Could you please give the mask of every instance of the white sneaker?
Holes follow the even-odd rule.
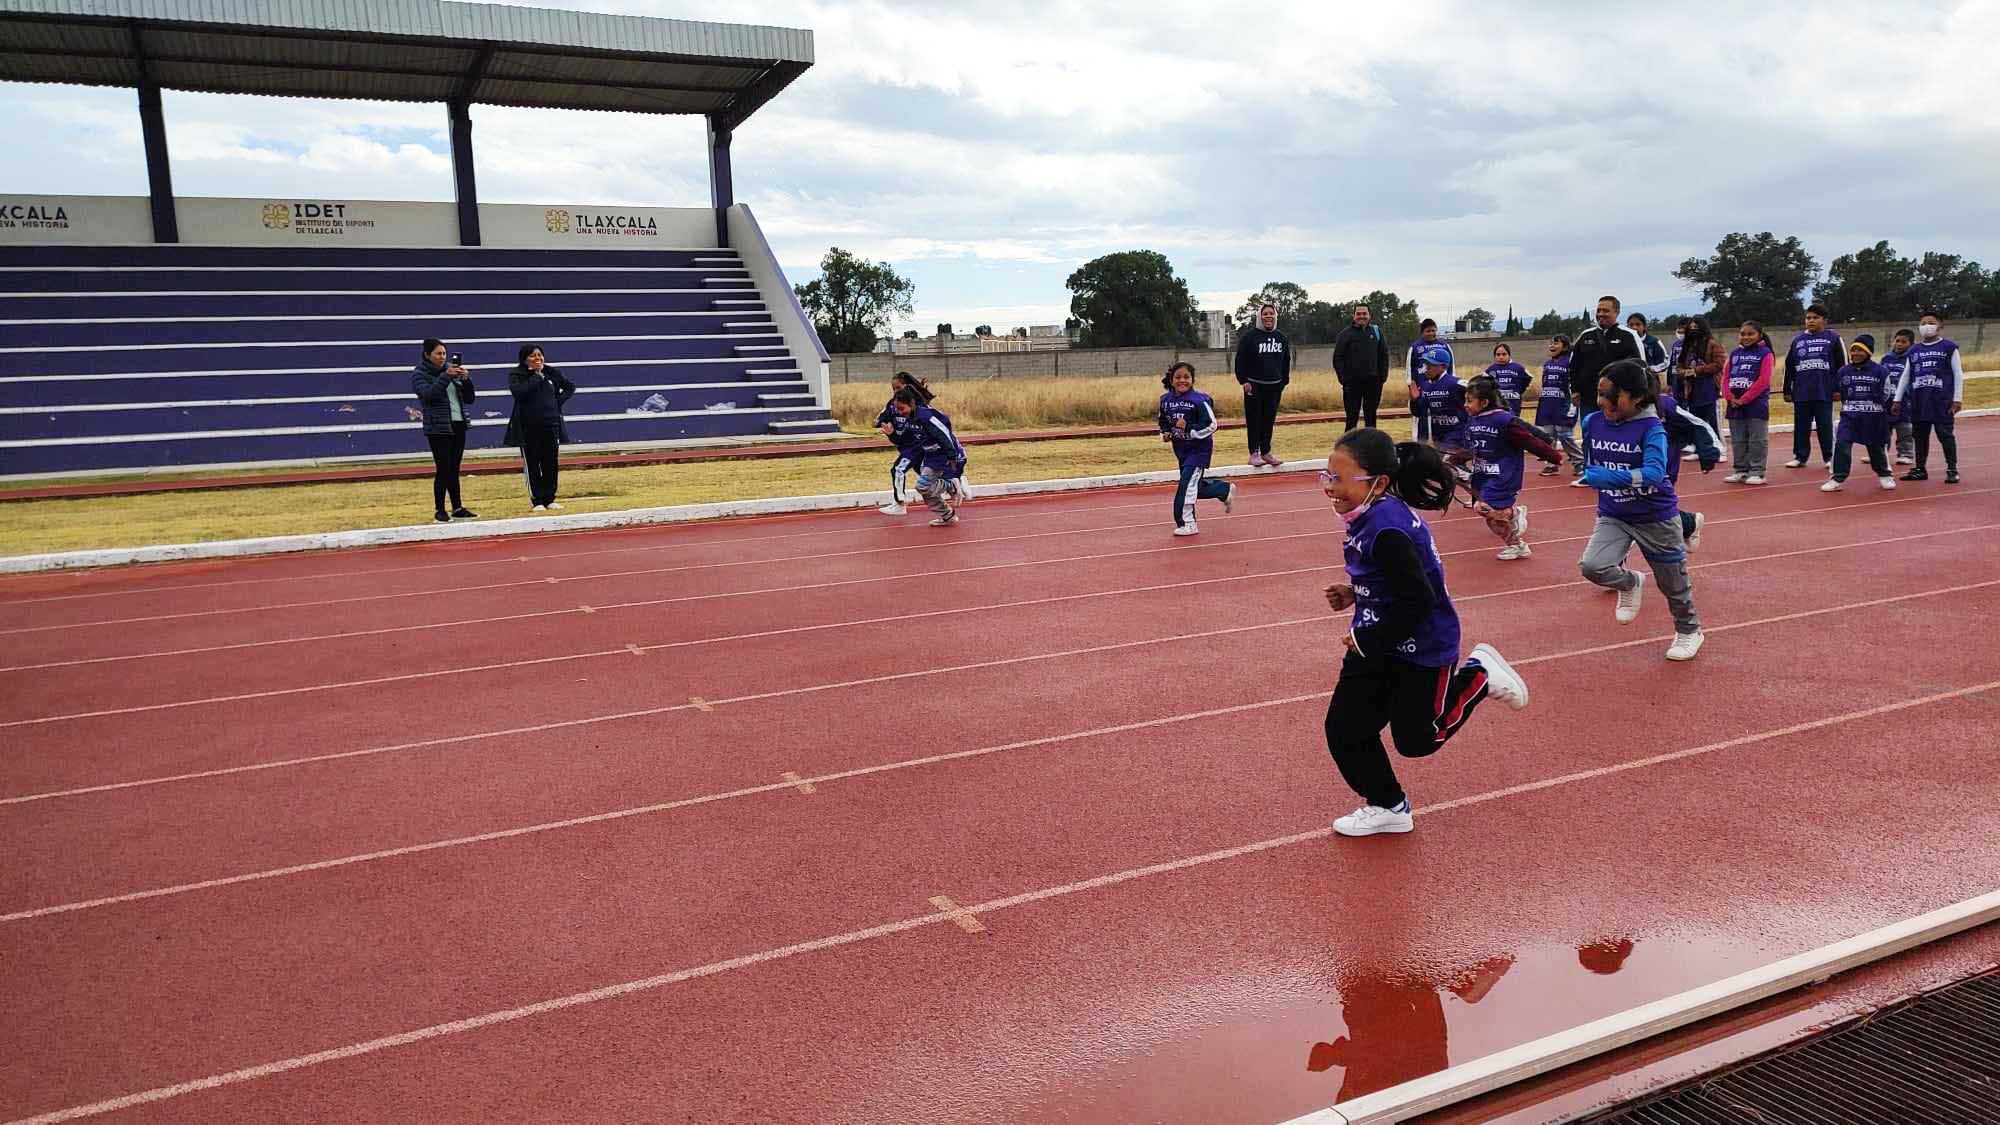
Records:
[[[1647,576],[1641,572],[1635,572],[1636,584],[1629,590],[1618,590],[1615,618],[1620,624],[1628,624],[1637,619],[1643,597],[1643,591]]]
[[[1190,523],[1175,527],[1173,534],[1178,537],[1182,537],[1191,536],[1199,534],[1199,528],[1193,523]]]
[[[1915,459],[1913,455],[1898,455],[1895,459],[1895,464],[1910,465],[1915,465]]]
[[[1830,478],[1820,486],[1820,491],[1829,493],[1842,491],[1843,483],[1838,480]]]
[[[1746,479],[1746,474],[1739,472],[1733,472],[1724,477],[1724,483],[1741,483]]]
[[[1702,538],[1707,518],[1705,513],[1695,513],[1693,516],[1694,526],[1692,531],[1686,538],[1685,546],[1687,551],[1692,552],[1699,548]]]
[[[929,526],[937,527],[954,525],[959,521],[955,511],[940,516],[936,517],[929,521]]]
[[[1699,460],[1699,455],[1693,451],[1683,452],[1680,459],[1684,462]]]
[[[907,506],[897,503],[890,503],[878,507],[879,512],[886,515],[899,516],[907,514]]]
[[[1699,631],[1691,633],[1676,633],[1674,640],[1667,651],[1666,658],[1671,661],[1686,661],[1693,660],[1705,641],[1705,634]]]
[[[1496,558],[1501,561],[1511,561],[1531,557],[1532,553],[1531,549],[1525,541],[1506,545],[1497,553]]]
[[[1339,834],[1352,837],[1366,836],[1381,833],[1407,833],[1413,830],[1413,818],[1405,802],[1405,811],[1398,811],[1367,805],[1346,816],[1338,818],[1334,823],[1334,830]]]
[[[1785,463],[1784,467],[1791,469],[1795,469],[1805,467],[1805,462],[1797,459],[1792,459]]]
[[[1225,482],[1227,489],[1222,501],[1226,514],[1233,514],[1233,507],[1238,488],[1234,482]]]
[[[1525,535],[1528,529],[1529,514],[1527,506],[1517,503],[1514,509],[1514,514],[1511,527],[1516,540],[1521,540]]]
[[[1591,486],[1580,477],[1578,477],[1569,482],[1568,486],[1574,488],[1590,488]]]
[[[1883,476],[1878,478],[1879,487],[1883,490],[1895,490],[1897,487],[1897,481],[1895,477],[1891,475],[1889,476]]]
[[[563,510],[563,506],[558,502],[552,501],[546,506],[548,510],[555,511]]]
[[[1760,486],[1766,483],[1765,477],[1760,474],[1751,474],[1746,476],[1743,481],[1746,485]]]
[[[1529,704],[1529,690],[1524,680],[1498,652],[1489,645],[1482,643],[1474,646],[1469,660],[1479,663],[1488,676],[1488,696],[1499,700],[1514,710],[1524,709]]]
[[[532,510],[536,512],[543,512],[547,510],[546,506],[538,504],[537,505],[533,505]]]

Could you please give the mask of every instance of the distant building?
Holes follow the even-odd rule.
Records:
[[[955,334],[943,337],[935,335],[913,339],[899,338],[893,341],[894,354],[917,356],[1067,350],[1072,344],[1061,325],[1029,327],[1027,337],[1014,334],[998,335]]]
[[[1220,310],[1201,310],[1197,315],[1197,346],[1213,349],[1225,349],[1229,347],[1234,325],[1228,313]]]

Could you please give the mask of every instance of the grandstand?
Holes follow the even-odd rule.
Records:
[[[539,343],[579,386],[568,423],[579,446],[648,446],[767,440],[831,432],[825,354],[748,207],[734,202],[728,145],[734,128],[811,64],[810,32],[447,3],[297,6],[253,36],[207,0],[0,0],[0,79],[137,87],[153,194],[143,198],[0,195],[0,475],[17,476],[421,456],[425,449],[408,383],[421,338],[442,337],[463,357],[479,388],[468,447],[497,447],[511,406],[504,379],[521,343]],[[172,193],[159,89],[447,101],[458,196],[454,203],[176,198]],[[472,175],[470,103],[703,114],[709,124],[710,207],[654,208],[480,204]]]

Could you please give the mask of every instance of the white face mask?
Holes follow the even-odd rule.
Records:
[[[1927,323],[1919,325],[1919,333],[1921,337],[1927,340],[1935,338],[1939,330],[1939,326],[1935,324]]]

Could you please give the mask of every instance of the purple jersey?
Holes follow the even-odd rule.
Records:
[[[1723,374],[1731,394],[1739,396],[1756,384],[1765,359],[1773,354],[1770,348],[1761,343],[1749,348],[1738,347],[1731,352]],[[1769,419],[1769,389],[1747,405],[1730,405],[1726,411],[1728,418]]]
[[[1868,446],[1884,444],[1888,439],[1890,426],[1887,412],[1892,389],[1887,368],[1871,360],[1860,364],[1849,364],[1839,371],[1838,386],[1842,407],[1837,435],[1841,440],[1855,442]]]
[[[1800,402],[1830,402],[1838,373],[1844,364],[1844,350],[1840,337],[1829,329],[1816,332],[1803,332],[1793,338],[1788,348],[1787,365],[1791,376],[1790,389],[1794,400]]]
[[[1904,409],[1900,417],[1915,422],[1950,421],[1955,383],[1952,359],[1959,347],[1952,340],[1941,338],[1913,346],[1906,354],[1909,364],[1908,385],[1903,398]]]
[[[1664,426],[1658,415],[1650,410],[1635,417],[1614,423],[1599,412],[1592,412],[1583,422],[1583,444],[1591,464],[1629,472],[1643,469],[1648,443],[1658,442],[1665,465],[1669,459]],[[1634,524],[1654,523],[1676,518],[1679,512],[1673,482],[1663,478],[1660,484],[1599,490],[1598,515]]]
[[[1458,442],[1458,432],[1464,421],[1464,386],[1453,374],[1447,374],[1417,385],[1417,394],[1429,418],[1433,441],[1440,445]]]
[[[1198,390],[1191,389],[1184,394],[1170,392],[1163,394],[1160,401],[1159,419],[1161,431],[1173,436],[1173,449],[1181,466],[1192,463],[1204,468],[1210,466],[1213,449],[1213,435],[1217,422],[1210,396]]]
[[[1383,570],[1373,559],[1376,538],[1385,533],[1408,535],[1423,563],[1424,576],[1436,596],[1436,604],[1392,655],[1394,659],[1424,667],[1443,667],[1457,665],[1460,637],[1459,622],[1444,583],[1443,568],[1427,525],[1401,499],[1386,495],[1370,504],[1346,529],[1344,563],[1355,592],[1353,628],[1356,632],[1379,622],[1386,584]]]
[[[1461,444],[1474,455],[1467,467],[1472,475],[1481,500],[1498,510],[1511,507],[1521,486],[1524,456],[1521,450],[1510,445],[1505,438],[1506,429],[1516,421],[1516,416],[1505,410],[1496,408],[1477,415],[1469,415],[1461,429]]]
[[[1575,424],[1574,405],[1569,386],[1569,371],[1573,355],[1566,351],[1560,355],[1549,359],[1542,369],[1542,387],[1536,410],[1535,425],[1547,428],[1566,429]]]
[[[1502,400],[1500,404],[1504,409],[1519,415],[1524,394],[1533,379],[1531,373],[1522,365],[1517,362],[1509,362],[1504,364],[1496,363],[1486,367],[1484,373],[1496,381]]]

